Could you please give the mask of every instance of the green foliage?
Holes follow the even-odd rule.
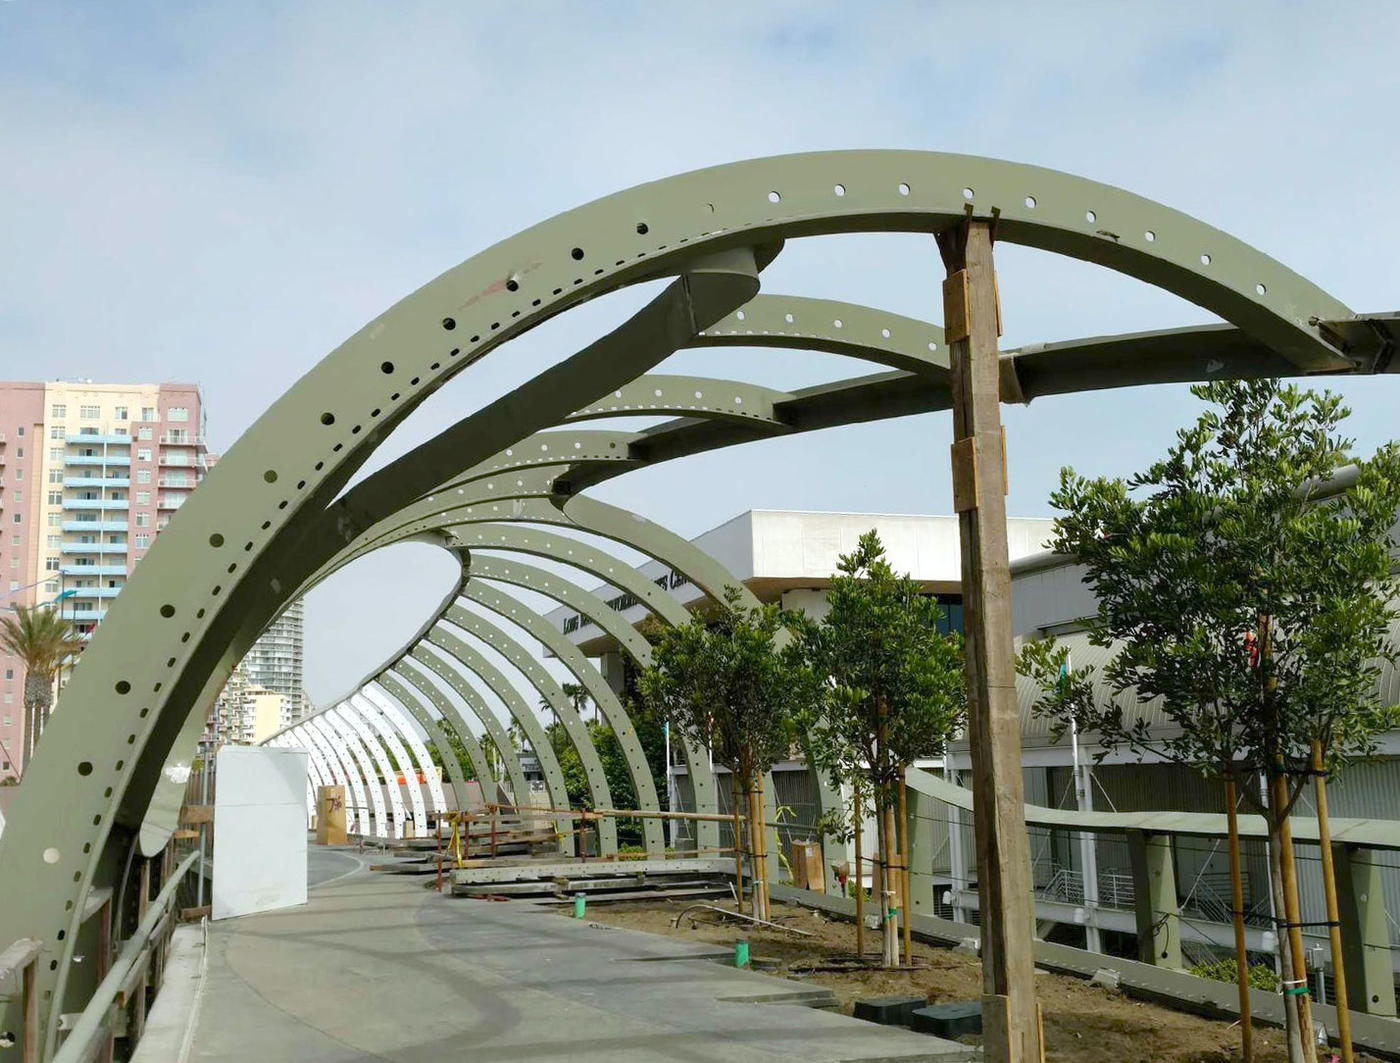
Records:
[[[42,606],[29,607],[18,605],[13,607],[15,616],[0,616],[0,647],[20,659],[27,672],[43,678],[51,685],[59,670],[70,658],[81,652],[84,644],[69,621],[61,617],[55,609]]]
[[[909,578],[895,575],[875,530],[862,536],[855,551],[842,557],[828,597],[829,613],[818,622],[804,621],[797,643],[808,667],[806,700],[811,710],[804,722],[815,763],[839,784],[847,782],[888,794],[907,766],[918,758],[937,756],[965,719],[966,703],[960,635],[940,633],[941,607]],[[849,825],[831,821],[825,825],[841,836],[849,836]],[[877,743],[883,724],[885,742]]]
[[[642,704],[657,720],[669,719],[678,733],[701,747],[710,746],[717,760],[731,767],[745,786],[789,752],[793,736],[793,719],[801,704],[803,666],[790,645],[780,648],[785,628],[797,621],[796,615],[772,605],[744,606],[738,588],[728,587],[716,613],[655,633],[651,664],[637,680]]]
[[[1221,982],[1235,984],[1238,980],[1238,964],[1234,957],[1213,962],[1195,964],[1188,971],[1195,976]],[[1282,987],[1281,980],[1273,968],[1263,964],[1255,964],[1248,967],[1249,983],[1253,988],[1270,992],[1279,992]]]
[[[615,731],[605,723],[594,721],[585,725],[601,762],[613,804],[617,808],[636,808],[638,800],[625,753]],[[571,807],[592,809],[594,805],[581,759],[561,724],[550,724],[547,730],[562,772]],[[627,711],[646,756],[653,780],[664,780],[664,734],[654,714],[643,707],[629,703]],[[639,843],[643,836],[641,821],[619,817],[617,824],[620,844]],[[667,808],[667,794],[658,792],[661,808]]]
[[[1399,584],[1391,569],[1396,511],[1400,504],[1400,447],[1389,443],[1357,466],[1354,488],[1329,494],[1325,482],[1350,459],[1351,442],[1338,433],[1347,412],[1338,397],[1265,380],[1210,383],[1191,389],[1212,406],[1180,433],[1165,457],[1130,479],[1083,478],[1066,468],[1051,501],[1058,511],[1053,549],[1079,557],[1100,607],[1090,630],[1095,644],[1117,649],[1100,680],[1113,697],[1095,697],[1093,677],[1082,671],[1063,673],[1064,649],[1043,643],[1027,647],[1020,663],[1044,691],[1036,709],[1098,735],[1104,749],[1120,745],[1156,751],[1211,774],[1301,767],[1309,761],[1312,739],[1320,738],[1332,768],[1373,751],[1376,735],[1400,724],[1400,709],[1377,698],[1379,665],[1397,656],[1388,634]],[[1171,728],[1149,733],[1146,723],[1123,712],[1122,702],[1158,699]]]
[[[443,720],[441,728],[448,745],[455,755],[464,780],[468,781],[477,779],[478,775],[465,746],[454,730],[447,722]],[[442,768],[446,768],[436,743],[429,743],[427,749],[432,763]]]

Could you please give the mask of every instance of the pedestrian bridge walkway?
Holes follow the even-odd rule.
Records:
[[[758,1061],[956,1060],[965,1058],[965,1047],[899,1029],[881,1027],[806,1005],[824,996],[820,988],[734,969],[718,963],[715,949],[641,933],[600,927],[525,903],[451,899],[424,887],[421,879],[372,874],[352,851],[312,851],[310,900],[306,906],[211,924],[204,984],[183,994],[168,982],[161,1003],[194,1017],[167,1027],[183,1027],[187,1060],[208,1062],[319,1063],[557,1060],[584,1061]],[[141,1048],[157,1048],[150,1033]]]

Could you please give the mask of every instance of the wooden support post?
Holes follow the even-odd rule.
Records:
[[[1343,952],[1335,872],[1331,839],[1323,755],[1320,741],[1315,738],[1312,744],[1312,760],[1315,800],[1329,936],[1329,942],[1334,978],[1335,1007],[1337,1018],[1337,1033],[1343,1063],[1354,1063],[1354,1050],[1352,1041],[1345,959]]]
[[[1294,848],[1289,817],[1284,816],[1279,831],[1279,859],[1284,919],[1291,953],[1291,977],[1285,976],[1285,986],[1301,987],[1302,992],[1290,993],[1285,990],[1285,1006],[1296,1006],[1303,1059],[1308,1063],[1316,1063],[1317,1057],[1305,956],[1303,946],[1301,922],[1301,906],[1298,889]],[[1274,808],[1286,808],[1287,783],[1282,773],[1274,772],[1270,783],[1275,789]]]
[[[1250,994],[1249,969],[1244,918],[1243,885],[1238,826],[1238,800],[1235,781],[1231,774],[1225,777],[1225,793],[1227,808],[1228,835],[1227,839],[1232,893],[1232,918],[1237,966],[1237,985],[1239,997],[1242,1063],[1254,1063],[1253,1031]]]
[[[864,896],[862,864],[862,812],[859,791],[857,787],[853,792],[853,832],[854,861],[853,878],[855,889],[856,946],[857,956],[864,958],[864,933],[865,929],[864,910]]]
[[[949,343],[954,437],[952,452],[954,506],[959,515],[969,718],[982,935],[984,1051],[987,1063],[1033,1063],[1041,1057],[1035,1003],[1030,855],[1025,822],[1018,705],[1010,603],[1010,580],[1005,502],[1006,482],[1005,445],[1000,416],[999,313],[991,222],[969,218],[937,236],[947,276],[943,284],[945,334]]]
[[[744,893],[743,884],[743,840],[741,808],[743,803],[741,788],[737,772],[731,771],[731,799],[733,822],[733,837],[736,877],[736,912],[742,914]]]
[[[910,861],[912,833],[908,819],[907,785],[902,772],[898,785],[898,804],[899,840],[901,875],[901,912],[903,935],[903,948],[905,963],[911,966],[913,962],[912,951],[911,904]]]
[[[21,1009],[23,1029],[23,1048],[22,1063],[39,1063],[42,1035],[39,1027],[38,1012],[38,992],[36,962],[32,958],[22,971],[22,1000]]]
[[[149,972],[149,961],[142,963],[142,972],[133,999],[131,1014],[127,1029],[128,1053],[138,1043],[144,1031],[147,1005],[147,992]],[[144,921],[149,907],[151,859],[139,858],[140,865],[137,922],[138,926]]]

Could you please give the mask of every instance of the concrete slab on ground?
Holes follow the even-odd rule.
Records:
[[[314,851],[312,873],[326,879],[304,908],[265,913],[210,926],[207,984],[188,1059],[207,1062],[316,1063],[566,1060],[590,1063],[669,1060],[738,1063],[952,1060],[971,1058],[967,1047],[907,1031],[880,1027],[807,1005],[825,998],[822,988],[728,968],[714,962],[715,948],[576,921],[528,903],[451,899],[401,877],[335,870],[362,857]]]

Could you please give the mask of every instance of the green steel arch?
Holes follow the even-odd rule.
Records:
[[[366,529],[434,488],[446,471],[476,463],[624,385],[751,301],[760,272],[787,239],[841,232],[941,232],[969,216],[996,221],[998,239],[1091,261],[1170,291],[1216,314],[1297,372],[1370,372],[1386,369],[1396,332],[1382,319],[1358,319],[1339,301],[1259,252],[1199,221],[1118,189],[1044,169],[961,155],[867,150],[797,155],[714,167],[647,184],[567,212],[476,255],[385,312],[311,370],[255,423],[176,516],[119,597],[76,670],[0,838],[0,882],[10,883],[0,909],[0,941],[36,935],[52,956],[40,979],[46,1057],[53,1051],[60,1013],[82,1006],[64,994],[88,891],[113,881],[118,859],[148,816],[164,767],[188,758],[201,716],[256,636],[315,572]],[[341,492],[383,438],[436,388],[502,343],[585,300],[626,285],[669,276],[679,278],[609,337],[558,363],[401,461]]]

